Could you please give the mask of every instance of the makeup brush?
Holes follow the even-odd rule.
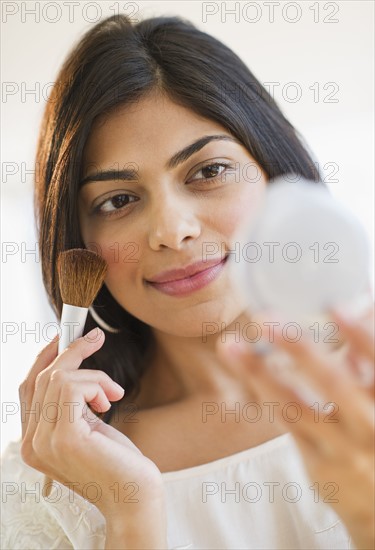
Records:
[[[60,290],[63,306],[60,324],[61,330],[61,336],[59,342],[58,353],[62,351],[72,342],[82,335],[87,316],[88,310],[102,286],[107,269],[107,264],[105,260],[95,252],[84,249],[75,248],[60,253],[57,263],[57,267]]]
[[[68,250],[60,253],[57,262],[57,267],[60,292],[63,303],[62,313],[60,322],[61,334],[58,347],[58,353],[60,353],[73,341],[82,336],[87,316],[88,310],[102,286],[107,269],[107,264],[104,259],[94,252],[84,249],[77,248]],[[43,496],[48,497],[52,487],[53,480],[47,476],[44,475]]]

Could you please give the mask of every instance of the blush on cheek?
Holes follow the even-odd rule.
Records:
[[[139,291],[137,283],[138,277],[138,264],[134,263],[124,263],[113,258],[113,255],[109,254],[108,259],[108,270],[104,281],[107,288],[113,297],[123,308],[127,309],[130,297],[135,295]]]
[[[133,287],[136,283],[139,266],[139,256],[138,247],[133,243],[121,243],[117,241],[111,243],[101,244],[101,254],[108,264],[108,271],[105,280],[106,285],[113,295],[121,294],[132,285]]]
[[[129,243],[125,244],[117,242],[112,242],[114,243],[103,245],[101,247],[101,256],[106,260],[109,269],[117,271],[119,269],[123,271],[125,270],[128,271],[130,270],[139,263],[139,255],[135,254],[135,248],[133,244],[129,245]]]
[[[221,220],[221,227],[223,232],[227,235],[232,236],[243,224],[247,224],[254,217],[260,206],[266,187],[265,180],[244,187],[243,192],[235,196],[230,204],[227,203],[227,209],[222,213]]]
[[[117,240],[115,241],[91,240],[89,241],[85,241],[86,247],[90,250],[95,252],[105,259],[109,266],[113,264],[130,264],[139,263],[140,254],[139,253],[139,245],[134,241],[125,242]]]

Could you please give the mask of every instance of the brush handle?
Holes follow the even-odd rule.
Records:
[[[64,303],[63,306],[60,324],[61,334],[58,347],[58,353],[60,353],[73,341],[82,336],[88,312],[88,308],[84,308],[82,307],[69,305]],[[44,476],[43,493],[44,498],[48,497],[50,493],[53,480],[47,476]]]
[[[58,352],[60,353],[73,342],[82,336],[86,321],[88,309],[87,307],[72,306],[68,304],[63,304],[60,324],[61,334],[59,342],[59,348]],[[47,498],[51,491],[53,479],[45,475],[44,477],[43,492],[43,497]]]
[[[60,324],[61,334],[59,341],[58,353],[61,353],[67,346],[78,338],[82,336],[88,312],[88,308],[70,305],[64,303],[63,306]]]

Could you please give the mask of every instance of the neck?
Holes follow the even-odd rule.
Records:
[[[139,405],[148,407],[160,405],[201,396],[210,396],[236,395],[243,392],[243,383],[234,369],[232,370],[218,358],[215,347],[219,339],[233,340],[242,338],[243,329],[250,320],[244,313],[235,319],[223,332],[197,337],[187,337],[172,335],[154,329],[156,344],[156,352],[151,364],[142,378],[141,389],[139,397]]]

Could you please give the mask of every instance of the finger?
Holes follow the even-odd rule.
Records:
[[[346,357],[348,363],[351,369],[355,376],[358,386],[366,392],[370,398],[374,399],[375,395],[374,364],[370,361],[364,357],[359,355],[351,348],[349,348]]]
[[[291,370],[303,373],[312,389],[330,401],[336,401],[336,397],[335,392],[342,399],[342,394],[337,387],[337,375],[327,363],[327,359],[318,355],[313,346],[313,345],[301,340],[293,341],[284,338],[283,334],[278,332],[275,327],[273,337],[274,342],[271,347],[267,347],[266,351],[264,355],[259,354],[253,346],[242,341],[239,345],[233,343],[229,346],[222,347],[222,351],[229,356],[229,354],[238,355],[238,359],[251,370],[256,369],[264,370],[264,361],[272,362],[274,366],[272,371],[275,375],[277,371],[289,371]],[[346,375],[340,372],[339,383],[343,386],[343,379]],[[350,394],[351,386],[345,387],[347,393]]]
[[[33,392],[31,402],[26,408],[21,408],[21,414],[23,429],[23,438],[33,434],[35,430],[35,423],[38,423],[41,415],[41,408],[43,405],[44,397],[49,381],[52,372],[57,369],[64,370],[77,370],[83,360],[91,355],[103,345],[104,341],[104,333],[99,329],[95,329],[83,337],[79,338],[71,344],[59,355],[55,359],[48,367],[38,373],[35,379]],[[30,421],[32,422],[31,431],[29,431],[28,425]]]
[[[372,428],[371,401],[368,396],[355,382],[353,375],[343,369],[339,371],[332,367],[328,357],[321,357],[310,342],[301,340],[294,342],[286,340],[279,331],[275,330],[275,344],[292,356],[300,372],[304,374],[306,380],[312,388],[322,395],[327,402],[334,402],[339,405],[341,422],[345,423],[352,437],[363,439],[367,439]]]
[[[84,437],[89,435],[91,431],[90,423],[102,421],[88,409],[87,403],[92,402],[102,411],[108,410],[111,405],[100,384],[89,381],[75,381],[66,383],[61,386],[55,386],[50,405],[57,405],[49,423],[46,416],[37,425],[32,440],[32,448],[35,455],[34,460],[44,465],[44,469],[52,470],[54,466],[55,453],[61,449],[68,453],[72,446],[79,445]]]
[[[345,449],[347,434],[342,429],[340,422],[340,408],[334,403],[325,403],[321,401],[321,396],[316,394],[303,384],[296,372],[289,373],[274,369],[269,357],[265,360],[259,361],[249,369],[249,375],[258,395],[267,396],[267,400],[277,404],[275,411],[278,416],[279,421],[293,433],[309,441],[315,445],[329,432],[329,438],[335,441],[336,448],[340,448],[340,452]]]
[[[249,347],[239,347],[234,344],[226,351],[232,353],[232,360],[237,355],[237,360],[247,367],[249,375],[249,382],[259,395],[267,396],[268,399],[281,404],[276,409],[280,420],[287,425],[292,432],[323,443],[321,429],[326,434],[328,430],[331,438],[337,438],[337,445],[343,448],[348,437],[356,438],[366,445],[373,428],[371,407],[367,407],[363,410],[349,404],[337,394],[339,399],[330,398],[324,404],[324,398],[306,383],[306,378],[301,378],[298,371],[289,371],[288,366],[282,365],[279,355],[267,356],[263,359],[255,359],[245,350]],[[301,419],[293,423],[282,407],[294,402],[300,407]],[[333,403],[333,412],[326,412],[328,403]]]
[[[143,456],[143,454],[130,439],[118,430],[112,426],[106,423],[102,422],[100,423],[96,423],[92,428],[99,432],[105,436],[109,439],[116,441],[124,446],[124,441],[126,441],[126,444],[138,454]]]
[[[59,335],[58,335],[46,346],[45,346],[37,356],[33,365],[30,369],[25,379],[19,387],[19,397],[21,410],[30,410],[33,396],[35,389],[35,381],[39,373],[46,369],[56,357],[58,352],[58,345]],[[26,426],[23,420],[23,415],[21,415],[22,433],[22,438],[23,438],[26,430]]]
[[[24,390],[22,396],[25,397],[25,388],[33,388],[37,375],[43,370],[50,365],[51,362],[55,359],[57,355],[58,345],[58,340],[59,338],[57,334],[54,339],[49,342],[38,354],[32,366],[29,370],[24,380],[20,385],[20,389]]]
[[[104,412],[108,410],[110,406],[109,401],[117,401],[124,396],[124,389],[111,379],[107,374],[102,371],[85,369],[84,370],[70,371],[55,369],[52,373],[43,397],[43,401],[40,405],[40,414],[38,419],[35,415],[31,416],[27,429],[26,438],[32,439],[39,423],[45,423],[47,429],[53,430],[53,425],[59,418],[62,407],[67,405],[62,404],[58,401],[62,386],[67,384],[70,386],[80,383],[95,383],[101,386],[104,392],[106,398],[104,402],[105,408],[100,410],[101,403],[94,402],[89,404],[98,412]]]
[[[89,410],[87,403],[95,404],[97,410],[104,412],[111,407],[109,401],[100,385],[92,382],[80,382],[78,383],[67,383],[60,387],[60,392],[58,397],[58,401],[61,405],[61,414],[57,423],[55,422],[53,432],[57,432],[68,442],[72,435],[73,424],[80,425],[80,431],[81,435],[89,435],[95,424],[104,422]]]
[[[53,363],[62,369],[73,370],[78,369],[83,360],[87,358],[100,349],[104,343],[105,339],[104,332],[98,327],[96,327],[87,334],[79,338],[73,342],[59,354]]]
[[[49,477],[56,479],[61,479],[61,472],[54,469],[53,452],[50,444],[54,429],[60,421],[62,413],[65,409],[69,415],[69,420],[71,424],[71,432],[74,433],[73,423],[79,421],[82,417],[90,423],[101,421],[88,407],[86,403],[80,407],[77,401],[69,400],[61,402],[59,401],[63,386],[67,389],[67,394],[73,388],[82,388],[82,392],[89,387],[97,389],[90,405],[98,412],[106,412],[111,406],[109,400],[116,401],[124,396],[124,390],[105,373],[101,371],[84,369],[86,370],[70,371],[56,370],[52,373],[50,382],[46,391],[43,405],[40,410],[39,419],[32,417],[29,423],[26,435],[24,439],[22,452],[29,464],[35,468],[48,473]],[[48,483],[52,480],[47,478],[44,482]]]
[[[20,385],[19,392],[20,397],[24,403],[25,407],[29,409],[31,404],[33,395],[35,390],[35,384],[38,376],[52,364],[54,360],[58,360],[58,344],[59,336],[57,335],[38,355],[24,382]],[[76,357],[76,346],[82,343],[86,344],[82,352],[86,352],[89,344],[100,346],[104,343],[102,336],[104,336],[103,332],[98,333],[97,329],[94,329],[86,335],[78,339],[65,350],[64,351],[73,349]],[[90,350],[93,354],[99,347],[95,347]],[[66,363],[66,357],[64,357],[64,361],[60,363],[60,367]],[[61,353],[59,357],[62,357]]]
[[[66,386],[70,388],[79,383],[94,383],[101,387],[104,393],[105,399],[105,409],[100,411],[100,403],[93,401],[88,403],[98,412],[106,412],[110,407],[110,401],[117,401],[124,396],[125,390],[102,371],[84,369],[86,370],[68,371],[57,370],[53,372],[46,392],[44,404],[53,403],[59,398],[62,388]]]
[[[364,356],[372,362],[375,362],[375,348],[373,319],[368,317],[366,327],[354,322],[350,320],[342,314],[336,311],[332,311],[331,314],[341,330],[346,337],[350,344],[359,354]]]
[[[104,344],[104,332],[96,328],[84,336],[79,338],[71,344],[59,355],[55,359],[49,366],[38,374],[35,381],[35,387],[34,396],[38,396],[38,402],[40,407],[43,403],[44,395],[47,389],[52,373],[57,370],[66,371],[77,371],[83,360],[95,353]]]
[[[305,375],[312,386],[328,400],[337,402],[340,400],[351,399],[352,395],[354,378],[347,370],[343,369],[338,372],[332,365],[328,356],[322,356],[313,343],[305,339],[294,341],[284,338],[282,333],[275,329],[274,334],[275,345],[287,353],[293,360],[298,369]]]

